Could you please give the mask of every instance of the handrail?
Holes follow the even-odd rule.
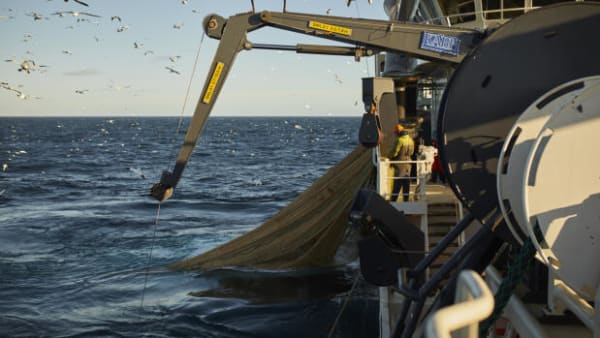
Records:
[[[433,162],[426,160],[390,160],[387,158],[380,156],[380,150],[379,146],[373,149],[373,164],[377,167],[378,173],[378,193],[386,199],[390,199],[391,194],[385,186],[398,179],[417,179],[418,181],[417,185],[418,187],[414,192],[410,191],[408,196],[418,196],[418,201],[426,201],[426,182],[427,174],[412,176],[388,176],[387,169],[393,164],[399,164],[403,163],[408,164],[421,164],[429,167],[430,169]],[[382,162],[385,165],[382,167]]]
[[[462,270],[458,277],[456,291],[455,304],[443,308],[437,311],[425,321],[425,334],[427,338],[451,338],[451,332],[462,329],[458,334],[459,337],[465,337],[474,338],[478,337],[478,324],[492,313],[494,306],[494,297],[490,290],[482,278],[478,274],[471,270]]]
[[[515,13],[522,12],[523,14],[541,7],[542,6],[534,6],[532,0],[524,2],[526,5],[522,7],[513,7],[505,8],[502,0],[501,1],[501,8],[484,10],[478,10],[470,12],[452,14],[428,19],[418,22],[424,24],[429,24],[446,23],[447,26],[452,26],[451,19],[455,19],[463,17],[469,17],[482,18],[488,21],[502,21],[502,22],[510,20],[513,17],[505,17],[504,13]],[[488,19],[488,16],[494,14],[500,14],[499,18]],[[463,5],[469,3],[474,3],[481,0],[472,0],[470,1],[466,1],[460,4]],[[477,20],[464,21],[463,23],[472,22]],[[575,1],[586,1],[584,0],[572,0]]]
[[[413,191],[409,191],[408,195],[418,197],[418,200],[424,201],[426,198],[426,191],[425,186],[427,175],[425,174],[418,175],[414,176],[398,176],[394,175],[388,177],[387,174],[384,178],[384,181],[389,184],[390,180],[392,182],[396,180],[403,179],[417,179],[417,185],[419,188]],[[394,164],[420,164],[425,165],[431,167],[433,161],[421,160],[390,160],[384,159],[383,162],[385,162],[388,167]],[[385,191],[387,192],[382,196],[387,199],[391,197],[391,193],[388,193],[386,188]]]
[[[489,20],[508,20],[512,17],[505,17],[503,13],[520,12],[525,13],[534,9],[539,8],[538,6],[532,6],[530,7],[521,7],[505,8],[488,10],[467,12],[463,13],[459,13],[447,15],[440,17],[433,18],[419,22],[425,24],[434,24],[437,22],[445,22],[449,26],[451,26],[451,19],[455,19],[463,17],[471,17],[481,15],[485,18],[489,15],[498,13],[502,16],[498,19],[486,19]]]

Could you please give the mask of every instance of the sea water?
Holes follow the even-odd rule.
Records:
[[[300,117],[211,117],[173,197],[160,205],[149,197],[150,187],[159,180],[162,171],[172,169],[189,119],[185,119],[181,128],[177,117],[53,118],[0,118],[0,246],[0,336],[19,337],[326,337],[341,311],[333,337],[377,337],[377,300],[373,290],[359,277],[357,287],[351,289],[359,268],[355,262],[330,268],[277,271],[242,268],[227,268],[205,271],[181,272],[168,270],[167,265],[215,247],[256,227],[280,210],[356,146],[360,118]]]

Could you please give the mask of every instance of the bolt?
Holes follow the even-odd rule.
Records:
[[[211,29],[215,29],[217,26],[217,21],[215,19],[211,19],[208,23],[208,28]]]

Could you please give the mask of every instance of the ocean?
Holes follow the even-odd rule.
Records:
[[[326,337],[341,311],[333,337],[377,337],[377,292],[359,277],[356,289],[352,286],[359,269],[356,261],[337,267],[280,271],[243,268],[229,268],[188,272],[171,271],[167,266],[184,258],[194,256],[239,236],[261,224],[286,205],[356,146],[360,118],[333,117],[211,117],[173,196],[159,207],[149,196],[150,187],[159,180],[162,170],[172,170],[189,118],[184,119],[181,130],[177,117],[87,117],[0,118],[0,252],[0,337]]]

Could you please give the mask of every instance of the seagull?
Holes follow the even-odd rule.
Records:
[[[86,89],[79,89],[74,91],[76,92],[74,93],[81,94],[82,94],[82,95],[87,93],[90,90]]]
[[[91,23],[93,22],[89,20],[91,19],[83,18],[77,18],[77,22],[79,23],[80,22],[87,22]],[[98,24],[100,23],[97,21],[93,23]]]
[[[68,50],[63,50],[62,53],[68,55],[73,55],[71,54],[73,53]]]
[[[128,29],[129,28],[128,25],[122,25],[124,26],[119,26],[121,27],[117,28],[117,32],[122,32]]]
[[[32,16],[34,19],[34,21],[45,19],[43,15],[42,15],[38,13],[32,12],[25,15]]]
[[[17,97],[20,99],[25,100],[30,98],[41,99],[41,97],[36,96],[32,96],[16,90],[12,90],[17,92]]]
[[[180,72],[170,67],[166,66],[164,67],[172,73],[179,74],[180,74]]]
[[[122,89],[127,89],[131,88],[131,85],[119,85],[115,84],[113,80],[111,80],[111,85],[110,83],[109,88],[114,89],[112,90],[120,91]]]
[[[183,23],[179,24],[174,24],[173,27],[175,29],[181,29],[183,27]]]
[[[82,1],[78,0],[72,0],[75,2],[88,7],[90,6],[86,3]],[[64,0],[64,2],[68,2],[70,0]]]
[[[188,3],[188,0],[181,0],[181,3],[185,5],[186,4]]]
[[[0,87],[4,88],[5,89],[10,91],[14,91],[17,95],[18,96],[22,95],[22,92],[18,90],[11,87],[9,83],[5,82],[1,82],[3,83],[0,83]]]
[[[338,74],[334,73],[336,83],[341,84],[343,83],[339,77]]]
[[[152,50],[148,50],[144,52],[144,56],[151,54],[155,54],[154,53]]]
[[[66,15],[72,15],[73,17],[77,17],[81,15],[83,15],[100,18],[101,16],[94,14],[85,12],[71,11],[64,11],[60,12],[56,12],[52,14],[62,17]]]
[[[342,84],[342,80],[339,78],[338,74],[334,72],[330,69],[327,70],[328,73],[332,73],[333,74],[335,78],[335,82],[339,84]]]
[[[32,60],[25,60],[20,64],[20,68],[18,70],[19,72],[24,71],[30,74],[30,72],[34,70],[35,64],[36,63]]]
[[[118,16],[111,16],[111,21],[116,20],[120,22],[122,21],[120,17]]]
[[[143,44],[135,42],[134,43],[134,48],[137,49],[138,49],[143,46]]]
[[[168,57],[170,58],[168,59],[172,62],[176,62],[181,56],[177,55],[175,56]]]
[[[356,1],[354,0],[346,0],[346,5],[349,7],[352,1]],[[368,0],[368,3],[371,4],[373,3],[373,0]]]
[[[330,14],[332,10],[333,9],[329,8],[326,10],[326,14],[329,15],[330,15]]]
[[[2,171],[5,172],[7,171],[8,165],[7,163],[3,163],[2,166]]]

